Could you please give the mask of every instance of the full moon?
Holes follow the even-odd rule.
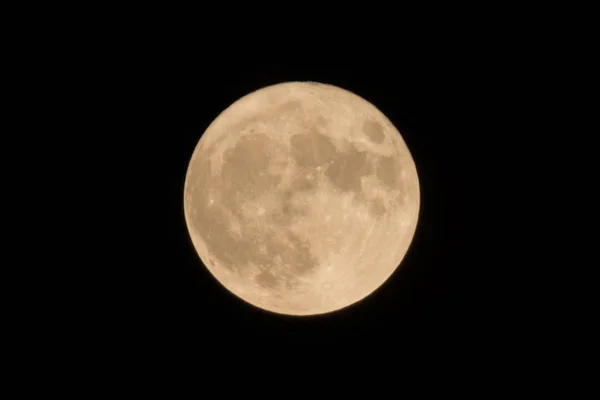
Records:
[[[352,92],[330,85],[311,82],[287,82],[260,89],[241,98],[226,109],[214,120],[201,137],[193,153],[186,174],[184,193],[184,213],[190,237],[201,260],[215,278],[234,295],[259,308],[280,314],[309,315],[329,313],[346,307],[368,296],[384,283],[400,265],[412,241],[417,225],[420,201],[419,181],[414,160],[403,138],[387,117],[372,104]]]

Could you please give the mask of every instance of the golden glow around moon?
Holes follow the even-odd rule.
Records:
[[[348,306],[366,297],[386,281],[402,261],[413,238],[417,223],[420,199],[418,176],[413,159],[399,132],[376,107],[353,93],[334,86],[309,82],[289,82],[260,89],[240,99],[220,114],[206,130],[195,149],[187,171],[184,193],[185,216],[190,236],[201,259],[217,280],[236,296],[260,308],[281,314],[304,315],[328,313]]]

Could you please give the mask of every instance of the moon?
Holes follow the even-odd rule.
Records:
[[[418,220],[420,200],[419,180],[413,158],[401,135],[385,115],[368,101],[349,91],[335,86],[313,82],[286,82],[262,88],[243,97],[224,110],[209,126],[199,140],[188,165],[184,190],[184,214],[189,234],[200,259],[214,277],[229,291],[251,305],[274,313],[299,316],[329,313],[349,306],[368,296],[384,283],[400,265],[413,239]]]

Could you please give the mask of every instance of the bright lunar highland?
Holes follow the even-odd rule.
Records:
[[[417,225],[420,202],[419,182],[415,163],[403,138],[386,116],[368,101],[348,91],[331,85],[309,82],[288,82],[263,88],[243,97],[224,110],[205,131],[194,150],[187,172],[184,191],[185,218],[191,239],[200,258],[215,278],[232,293],[254,306],[280,314],[299,315],[323,314],[344,308],[368,296],[385,282],[401,263],[412,241]]]

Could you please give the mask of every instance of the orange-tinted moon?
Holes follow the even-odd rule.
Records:
[[[219,115],[202,135],[189,163],[184,190],[185,218],[192,241],[200,258],[216,279],[234,295],[257,307],[281,314],[307,315],[328,313],[348,306],[366,297],[384,283],[401,263],[412,241],[417,225],[420,201],[419,182],[415,163],[400,133],[376,107],[356,94],[334,86],[309,82],[288,82],[260,89],[238,100]]]

